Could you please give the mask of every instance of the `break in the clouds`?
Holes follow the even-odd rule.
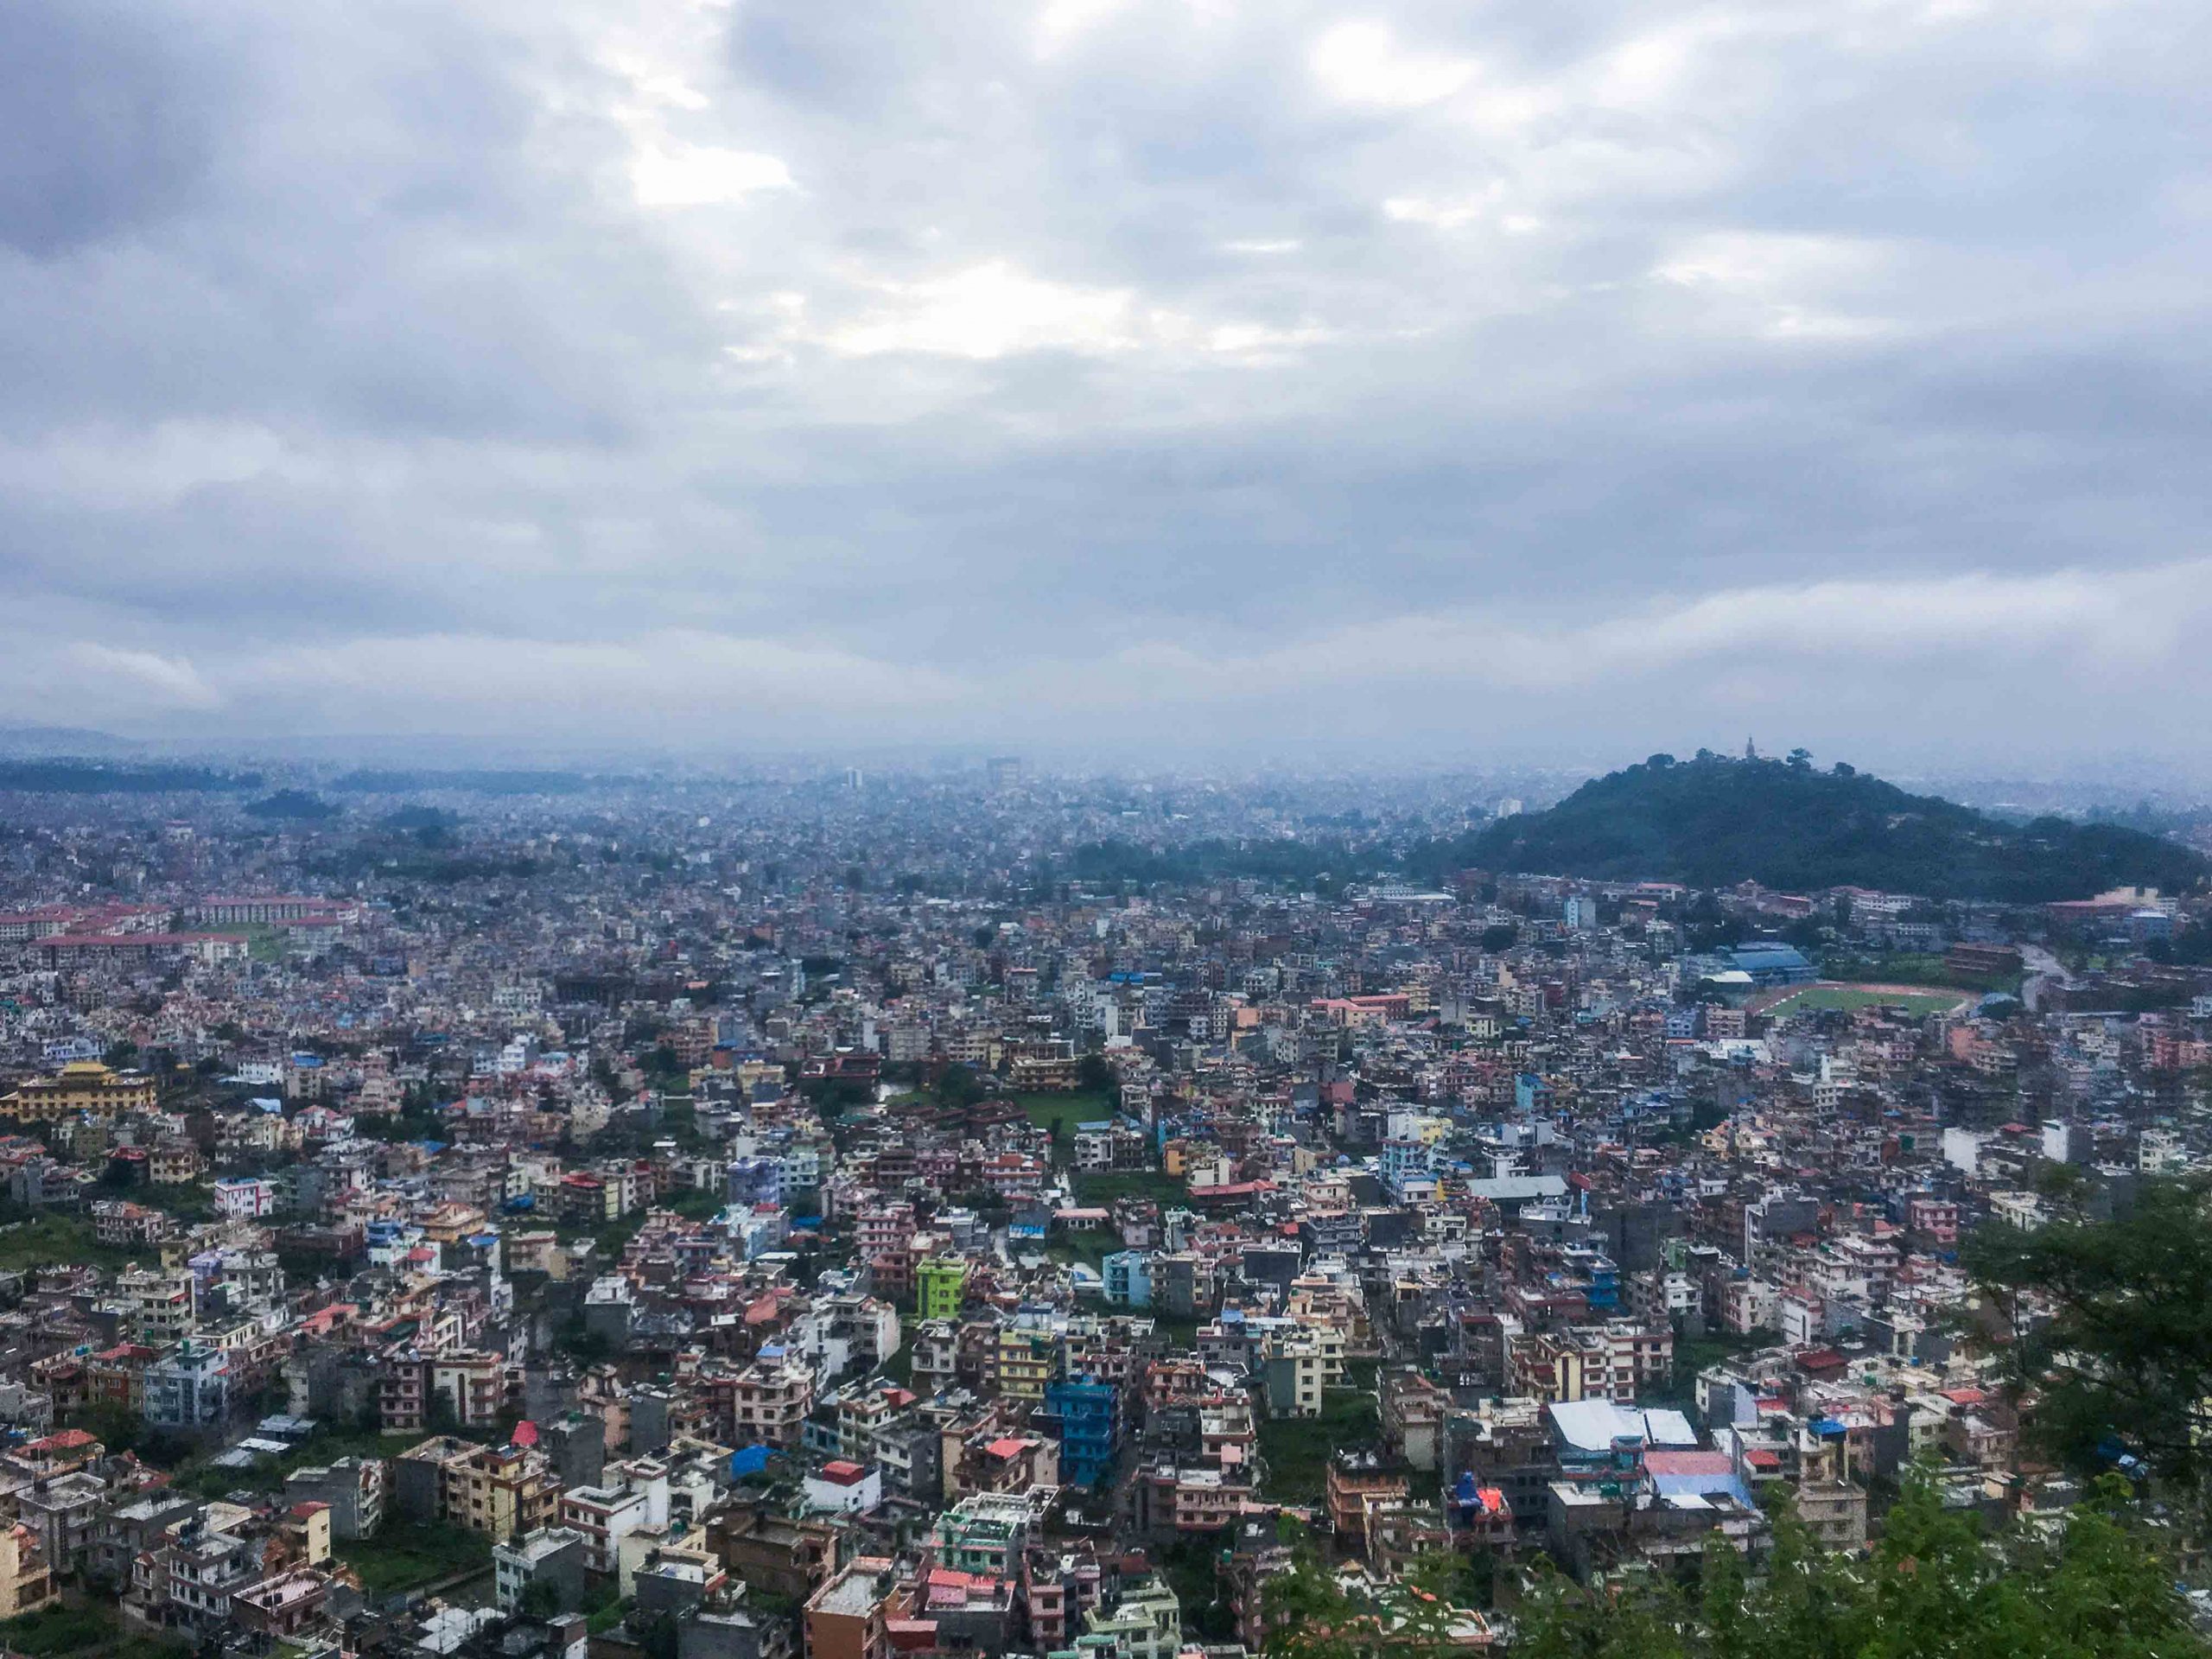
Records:
[[[1886,733],[1959,753],[2126,747],[2202,760],[2196,704],[2212,690],[2206,314],[2209,37],[2183,0],[1777,0],[1707,5],[1255,0],[648,0],[317,6],[16,0],[0,29],[0,709],[7,717],[181,735],[436,730],[750,745],[975,740],[1147,747],[1366,746],[1390,756],[1531,739],[1680,746],[1746,729],[1877,757]]]

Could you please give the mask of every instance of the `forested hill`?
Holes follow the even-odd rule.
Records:
[[[1790,760],[1734,760],[1703,753],[1686,763],[1663,754],[1586,784],[1552,810],[1515,817],[1418,850],[1411,863],[1430,878],[1461,868],[1613,879],[1654,879],[1713,887],[1751,879],[1779,890],[1805,892],[1843,884],[1930,896],[2029,902],[2083,898],[2122,885],[2185,891],[2206,875],[2206,861],[2186,848],[2133,830],[2049,818],[2013,825],[1938,798],[1915,795],[1845,766],[1817,771],[1802,755]]]

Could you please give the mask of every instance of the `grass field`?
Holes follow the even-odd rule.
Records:
[[[271,963],[283,962],[289,950],[289,937],[285,930],[265,924],[245,924],[229,930],[244,935],[247,938],[250,958],[257,963]]]
[[[249,1469],[219,1468],[207,1460],[212,1454],[194,1457],[172,1472],[172,1484],[200,1497],[213,1499],[240,1491],[275,1493],[283,1491],[284,1478],[296,1468],[327,1464],[343,1456],[392,1459],[422,1441],[423,1434],[406,1432],[382,1434],[374,1432],[323,1428],[284,1452],[257,1458]]]
[[[1337,1449],[1368,1446],[1379,1439],[1379,1420],[1375,1396],[1357,1389],[1332,1389],[1325,1395],[1319,1417],[1263,1419],[1257,1427],[1259,1450],[1267,1471],[1261,1494],[1269,1501],[1303,1504],[1320,1503],[1325,1497],[1325,1477],[1330,1458]]]
[[[86,1262],[113,1271],[156,1259],[157,1253],[149,1249],[132,1249],[99,1244],[90,1222],[79,1217],[48,1214],[0,1228],[0,1268],[22,1270],[72,1262]]]
[[[1045,1251],[1052,1260],[1086,1266],[1095,1270],[1102,1270],[1104,1258],[1122,1249],[1122,1243],[1111,1232],[1103,1231],[1063,1234],[1048,1241]]]
[[[387,1520],[372,1539],[335,1544],[334,1552],[359,1573],[366,1593],[380,1599],[489,1561],[490,1541],[486,1535],[454,1527],[424,1525]]]
[[[1065,1149],[1071,1148],[1076,1128],[1080,1124],[1109,1119],[1115,1115],[1115,1107],[1103,1096],[1094,1092],[1014,1095],[1013,1098],[1035,1125],[1055,1137],[1057,1154],[1065,1159]]]
[[[1775,1016],[1817,1010],[1853,1010],[1874,1006],[1899,1007],[1916,1017],[1943,1013],[1976,995],[1970,991],[1933,988],[1920,990],[1851,985],[1809,985],[1770,1006],[1765,1012]]]
[[[0,1622],[0,1648],[35,1659],[63,1659],[71,1656],[98,1656],[99,1659],[184,1659],[192,1649],[176,1639],[124,1635],[113,1605],[97,1599],[84,1605],[57,1605],[36,1613]]]
[[[1189,1191],[1182,1179],[1158,1171],[1120,1171],[1077,1173],[1072,1179],[1077,1201],[1085,1205],[1105,1205],[1117,1198],[1129,1197],[1150,1199],[1163,1205],[1187,1203]]]

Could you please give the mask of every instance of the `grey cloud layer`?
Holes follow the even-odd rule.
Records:
[[[1136,0],[407,5],[352,9],[25,0],[0,25],[0,694],[11,715],[161,731],[659,729],[678,741],[1124,738],[1150,712],[1161,733],[1415,747],[1514,734],[1679,744],[1757,727],[1839,745],[1902,725],[1976,741],[2202,753],[2187,703],[2212,688],[2188,627],[2212,609],[2204,522],[2205,39],[2188,5],[1864,0],[1684,7]]]

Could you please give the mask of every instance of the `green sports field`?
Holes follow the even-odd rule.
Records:
[[[1974,992],[1938,988],[1903,988],[1839,984],[1810,984],[1770,1006],[1764,1012],[1773,1016],[1823,1009],[1852,1010],[1873,1006],[1898,1007],[1915,1017],[1944,1013],[1974,996]]]

